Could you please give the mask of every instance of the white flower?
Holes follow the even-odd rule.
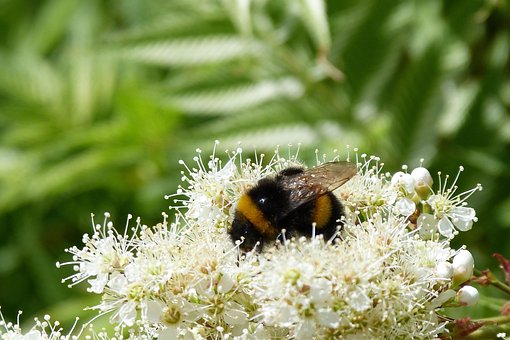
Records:
[[[367,310],[372,304],[372,300],[359,288],[357,288],[347,298],[347,300],[350,306],[355,310],[359,312],[361,312]]]
[[[109,280],[110,275],[116,271],[121,270],[126,266],[133,257],[134,246],[126,234],[122,235],[118,234],[114,227],[112,222],[108,220],[109,214],[105,212],[105,219],[103,225],[95,225],[94,218],[92,214],[92,223],[94,231],[92,237],[85,235],[83,237],[84,248],[80,249],[73,247],[65,250],[73,255],[73,262],[57,263],[57,267],[64,265],[77,265],[77,273],[66,278],[61,282],[70,281],[72,282],[69,287],[88,279],[90,286],[89,291],[98,294],[102,293]],[[132,216],[128,216],[128,224]],[[137,226],[140,227],[139,220]]]
[[[476,220],[476,214],[474,209],[466,206],[466,199],[470,197],[474,192],[482,189],[480,183],[474,188],[456,195],[455,194],[458,188],[456,184],[461,172],[464,170],[461,166],[458,173],[450,188],[446,187],[449,177],[450,176],[446,176],[443,184],[440,177],[439,189],[436,194],[430,195],[426,202],[433,212],[434,217],[437,221],[437,228],[440,234],[452,239],[457,232],[456,230],[465,231],[471,229],[472,225]]]
[[[107,219],[102,226],[95,226],[92,237],[85,236],[83,250],[73,246],[69,251],[73,256],[72,264],[77,273],[69,278],[73,284],[87,280],[93,293],[101,294],[102,302],[96,308],[102,314],[110,313],[110,319],[118,328],[117,334],[128,333],[134,338],[229,338],[242,339],[265,338],[291,339],[326,338],[424,338],[434,338],[445,331],[445,323],[436,313],[458,295],[453,289],[473,268],[464,251],[455,252],[450,246],[450,239],[439,235],[453,236],[454,228],[465,231],[476,219],[473,209],[465,206],[465,194],[454,196],[455,184],[448,190],[442,183],[434,193],[429,171],[421,166],[409,174],[402,172],[393,175],[381,172],[383,166],[378,157],[356,156],[358,174],[335,192],[345,207],[346,215],[342,230],[334,242],[327,242],[322,237],[289,239],[278,245],[268,244],[264,251],[241,254],[228,233],[239,197],[259,180],[297,162],[297,154],[286,159],[276,152],[267,166],[260,156],[253,161],[244,158],[241,148],[229,153],[225,164],[215,154],[203,160],[200,150],[193,166],[185,166],[182,176],[185,183],[173,197],[175,218],[169,224],[165,213],[163,222],[152,228],[143,226],[138,219],[135,229],[119,233]],[[465,303],[466,291],[458,294]]]
[[[414,202],[410,199],[406,197],[404,197],[398,199],[395,204],[396,212],[400,215],[404,216],[408,216],[412,215],[415,211],[416,210],[416,206]]]
[[[399,171],[394,174],[391,180],[391,184],[398,190],[403,190],[404,194],[405,195],[409,195],[413,193],[414,193],[415,187],[415,182],[413,176],[407,173],[406,173]]]
[[[379,158],[375,157],[369,157],[362,153],[361,160],[357,159],[358,169],[358,174],[352,178],[338,190],[341,199],[346,208],[347,218],[353,221],[357,219],[360,214],[367,216],[378,211],[391,211],[400,194],[395,189],[382,173],[382,163],[379,163]]]
[[[161,326],[158,331],[158,339],[175,339],[186,327],[185,323],[188,316],[192,310],[192,305],[183,299],[177,299],[165,304],[161,301],[151,300],[147,302],[147,309],[146,316],[147,320],[153,324],[160,324]]]
[[[77,317],[69,332],[65,333],[59,321],[52,321],[50,315],[45,315],[43,320],[39,320],[38,318],[34,318],[34,324],[31,329],[30,329],[24,333],[19,323],[20,322],[19,318],[22,312],[18,312],[18,318],[16,323],[6,322],[0,310],[0,338],[7,340],[66,340],[77,339],[82,334],[83,328],[75,334],[76,326],[78,321]]]

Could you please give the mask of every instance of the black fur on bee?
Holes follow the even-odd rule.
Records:
[[[307,170],[300,167],[290,167],[281,171],[274,176],[261,179],[250,189],[240,197],[232,225],[229,231],[232,241],[242,240],[240,247],[244,252],[252,249],[258,244],[258,250],[262,249],[265,243],[301,235],[312,236],[315,229],[315,234],[322,234],[326,240],[333,239],[342,224],[341,218],[344,214],[344,207],[332,191],[344,184],[356,174],[356,168],[352,163],[344,162],[329,162]],[[282,233],[285,228],[285,237]]]

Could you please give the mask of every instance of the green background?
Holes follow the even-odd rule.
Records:
[[[180,177],[179,158],[191,162],[197,147],[209,153],[216,139],[222,140],[219,149],[235,148],[239,140],[245,149],[271,153],[275,146],[302,143],[300,156],[311,164],[316,147],[324,153],[350,145],[366,153],[381,156],[389,172],[399,171],[401,165],[417,166],[421,157],[429,169],[455,175],[460,164],[466,167],[459,184],[461,192],[482,183],[485,189],[468,200],[480,219],[471,231],[455,238],[455,247],[467,243],[479,268],[498,267],[491,254],[496,251],[510,257],[510,183],[509,172],[510,150],[510,9],[506,0],[435,1],[353,0],[327,1],[323,12],[320,1],[209,0],[203,1],[0,0],[0,304],[5,317],[12,320],[21,308],[26,319],[49,312],[57,319],[72,320],[85,305],[95,305],[98,299],[86,295],[84,283],[71,290],[59,281],[71,273],[71,268],[55,269],[55,262],[70,260],[63,248],[81,244],[81,234],[90,231],[90,212],[101,221],[103,212],[109,211],[117,225],[122,227],[128,213],[141,217],[144,224],[156,224],[170,203],[162,197],[175,191]],[[500,300],[485,300],[469,314],[475,316],[497,315]],[[485,288],[481,294],[493,294]]]

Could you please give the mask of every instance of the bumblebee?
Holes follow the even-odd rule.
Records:
[[[263,248],[264,243],[283,238],[283,229],[285,229],[285,237],[289,238],[298,235],[312,236],[314,228],[316,234],[323,234],[325,239],[333,238],[337,231],[342,225],[341,218],[344,214],[344,207],[338,199],[332,192],[344,184],[356,174],[356,166],[348,162],[329,162],[307,170],[300,167],[290,167],[281,171],[274,176],[261,179],[256,184],[240,197],[237,203],[237,207],[232,225],[229,231],[232,241],[242,240],[240,247],[242,251],[248,251],[252,249],[259,243],[259,250]]]

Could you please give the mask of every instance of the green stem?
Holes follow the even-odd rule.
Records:
[[[498,280],[495,281],[497,282],[493,282],[492,285],[493,285],[497,288],[510,295],[510,287],[507,285]]]
[[[484,318],[473,320],[473,322],[482,322],[486,324],[499,325],[510,323],[510,316],[506,315],[500,315],[492,317]]]
[[[422,212],[425,213],[430,213],[428,214],[432,213],[432,210],[429,204],[425,203],[423,203],[422,206]]]
[[[494,339],[497,333],[510,331],[510,316],[503,315],[505,316],[499,316],[487,318],[482,319],[474,320],[474,322],[485,322],[486,324],[485,326],[468,335],[467,339]]]
[[[490,271],[484,272],[478,271],[480,270],[475,270],[475,273],[477,276],[486,275],[488,279],[488,283],[499,289],[505,293],[510,295],[510,286],[497,279],[497,277]]]

